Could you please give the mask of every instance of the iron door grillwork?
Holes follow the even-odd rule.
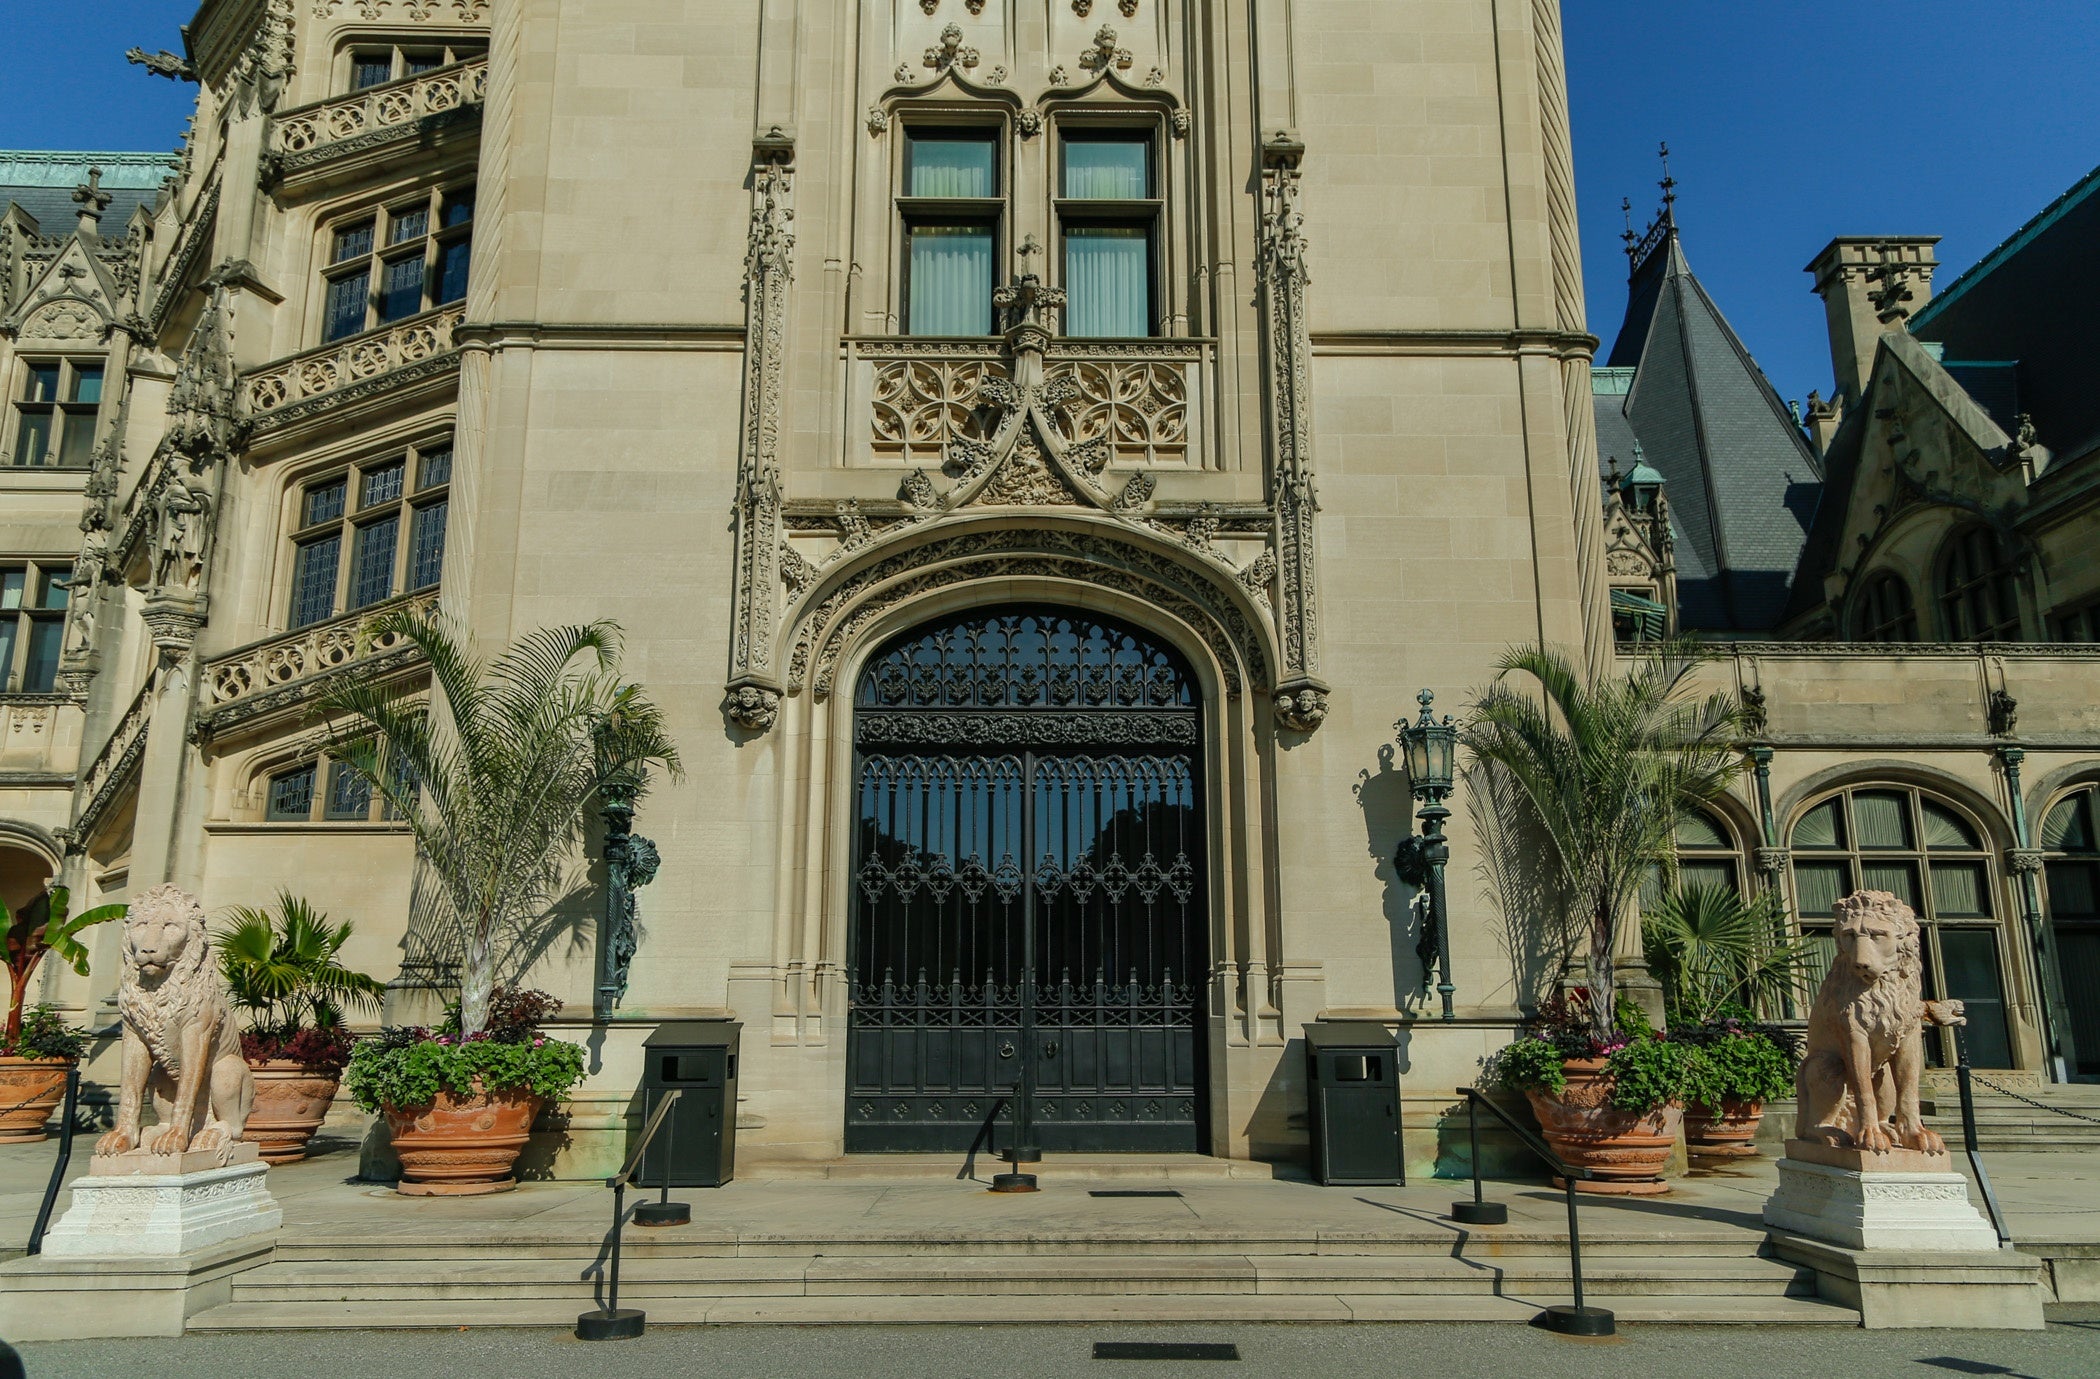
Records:
[[[851,960],[846,1146],[849,1152],[1003,1150],[1021,1058],[1034,1058],[1036,1135],[1046,1151],[1198,1152],[1204,1148],[1200,1024],[1207,958],[1196,685],[1184,660],[1146,634],[1075,610],[1036,607],[975,612],[909,633],[878,651],[856,690],[857,816]]]

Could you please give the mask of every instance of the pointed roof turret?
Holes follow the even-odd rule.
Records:
[[[1665,144],[1660,209],[1643,234],[1628,237],[1629,284],[1626,316],[1605,368],[1632,371],[1629,379],[1595,391],[1599,435],[1639,446],[1638,464],[1661,477],[1670,499],[1677,536],[1678,593],[1683,627],[1714,632],[1757,632],[1777,627],[1786,609],[1788,588],[1815,504],[1820,475],[1799,426],[1689,266],[1675,215],[1678,183],[1670,171]]]

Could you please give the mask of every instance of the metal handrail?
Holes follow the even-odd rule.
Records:
[[[618,1300],[621,1266],[621,1244],[626,1216],[624,1201],[625,1191],[639,1171],[654,1136],[682,1094],[682,1089],[669,1089],[646,1123],[628,1163],[605,1183],[614,1192],[614,1210],[608,1267],[606,1304],[601,1308],[579,1315],[576,1332],[580,1339],[593,1340],[637,1337],[643,1334],[646,1315],[638,1309],[620,1310]]]
[[[1966,1157],[1983,1196],[1990,1219],[2001,1248],[2010,1247],[2013,1242],[1991,1183],[1980,1156],[1972,1090],[1972,1072],[1961,1025],[1954,1027],[1957,1053],[1957,1080]]]
[[[25,1255],[32,1256],[38,1255],[68,1167],[72,1149],[80,1083],[80,1069],[77,1061],[68,1067],[58,1153],[25,1249]]]
[[[1483,1106],[1525,1146],[1554,1170],[1565,1190],[1573,1302],[1572,1307],[1550,1306],[1541,1313],[1539,1321],[1549,1329],[1575,1335],[1609,1335],[1615,1333],[1615,1319],[1612,1311],[1586,1306],[1582,1273],[1576,1182],[1596,1178],[1594,1171],[1567,1164],[1538,1138],[1475,1088],[1461,1087],[1457,1091],[1467,1098],[1470,1163],[1474,1192],[1472,1204],[1454,1203],[1453,1216],[1456,1220],[1481,1224],[1500,1224],[1507,1221],[1506,1206],[1484,1204],[1477,1110]]]

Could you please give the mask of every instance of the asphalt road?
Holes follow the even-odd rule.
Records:
[[[137,1379],[140,1375],[312,1376],[316,1379],[396,1379],[415,1372],[459,1379],[565,1375],[585,1379],[662,1379],[687,1376],[732,1379],[1228,1379],[1238,1376],[1433,1376],[1437,1379],[1625,1378],[1790,1379],[1795,1375],[1928,1379],[1957,1375],[2079,1379],[2100,1375],[2100,1322],[2053,1324],[2045,1332],[1880,1332],[1772,1327],[1630,1326],[1610,1340],[1571,1340],[1516,1325],[1254,1325],[1206,1327],[819,1327],[657,1328],[639,1340],[586,1344],[563,1334],[533,1331],[255,1333],[25,1345],[21,1351],[30,1379]],[[1230,1342],[1238,1347],[1240,1362],[1094,1359],[1093,1342]]]

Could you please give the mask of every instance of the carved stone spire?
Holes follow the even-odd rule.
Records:
[[[776,126],[754,140],[753,204],[746,259],[747,332],[743,430],[737,496],[737,567],[730,675],[723,713],[734,725],[763,732],[776,722],[782,693],[774,659],[781,595],[783,483],[779,453],[786,350],[787,302],[795,239],[792,228],[793,136]]]
[[[1304,293],[1309,282],[1308,257],[1298,196],[1304,144],[1281,130],[1263,144],[1264,199],[1258,265],[1264,321],[1275,462],[1271,483],[1276,516],[1277,598],[1275,606],[1282,658],[1272,704],[1281,725],[1305,733],[1317,728],[1327,713],[1328,686],[1321,680],[1316,558],[1318,505],[1312,464],[1310,346]]]

